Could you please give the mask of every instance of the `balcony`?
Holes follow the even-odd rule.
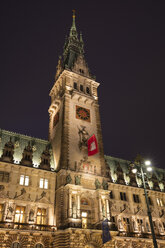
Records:
[[[25,230],[42,231],[46,231],[53,232],[57,229],[56,228],[55,226],[47,225],[32,224],[24,223],[9,222],[1,221],[0,224],[0,228],[10,229],[19,230]]]

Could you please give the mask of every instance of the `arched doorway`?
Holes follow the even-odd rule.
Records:
[[[12,242],[11,248],[21,248],[20,244],[18,242],[14,242],[13,244]]]

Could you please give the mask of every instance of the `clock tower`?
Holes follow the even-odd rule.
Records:
[[[54,85],[50,92],[51,100],[51,104],[49,110],[50,115],[49,132],[49,138],[52,144],[53,152],[55,163],[55,168],[58,172],[62,169],[97,175],[105,175],[105,165],[100,118],[98,101],[97,90],[99,83],[95,81],[95,77],[92,76],[90,72],[84,56],[84,45],[81,33],[79,38],[75,23],[75,13],[73,13],[73,20],[69,35],[65,41],[63,55],[59,57]],[[88,156],[87,141],[89,137],[95,134],[98,144],[98,153],[92,156]]]

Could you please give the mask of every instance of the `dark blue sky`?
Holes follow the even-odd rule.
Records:
[[[131,160],[135,158],[136,154],[140,153],[145,157],[151,159],[154,165],[165,168],[164,157],[165,128],[164,93],[165,75],[164,71],[165,61],[165,34],[164,30],[165,24],[165,4],[161,1],[122,1],[91,1],[53,1],[31,0],[23,1],[1,1],[0,28],[1,35],[0,42],[0,78],[1,86],[0,109],[0,128],[46,139],[48,135],[48,108],[50,103],[49,92],[53,85],[58,57],[62,52],[65,36],[69,31],[72,21],[72,9],[76,9],[76,21],[78,30],[82,32],[85,45],[86,59],[92,73],[100,84],[99,91],[99,99],[105,154]]]

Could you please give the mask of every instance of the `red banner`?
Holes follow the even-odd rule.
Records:
[[[91,156],[96,154],[97,152],[98,154],[98,146],[96,138],[97,137],[93,134],[88,140],[88,156]]]

